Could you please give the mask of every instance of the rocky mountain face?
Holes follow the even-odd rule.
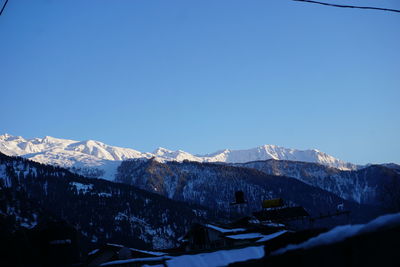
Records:
[[[64,220],[77,228],[89,240],[94,244],[105,242],[121,243],[134,247],[147,249],[151,248],[156,249],[176,247],[178,238],[183,235],[192,223],[211,220],[215,217],[214,213],[202,207],[172,200],[159,195],[148,192],[126,184],[115,183],[103,180],[86,178],[62,168],[41,164],[18,157],[10,157],[0,153],[0,231],[12,231],[21,227],[32,228],[40,222],[49,218],[55,218]]]
[[[266,199],[281,197],[285,199],[289,205],[299,205],[304,207],[313,215],[325,214],[331,211],[336,211],[339,205],[343,205],[347,209],[353,211],[355,217],[361,220],[367,216],[368,211],[355,202],[346,200],[332,193],[305,183],[297,179],[283,176],[270,175],[255,169],[231,166],[224,164],[202,163],[185,161],[181,162],[168,162],[162,163],[155,160],[144,161],[140,160],[129,160],[122,163],[117,172],[116,181],[133,185],[148,191],[154,192],[172,199],[198,204],[219,211],[232,211],[233,207],[229,204],[234,201],[234,193],[238,190],[243,191],[248,202],[247,212],[260,210],[262,201]]]
[[[396,210],[396,206],[400,205],[400,175],[396,168],[392,168],[381,165],[371,165],[363,169],[351,171],[344,171],[318,164],[302,162],[286,161],[269,160],[267,161],[259,161],[233,165],[259,170],[269,175],[290,176],[308,184],[323,189],[343,198],[348,200],[352,200],[362,204],[368,204],[382,206]]]

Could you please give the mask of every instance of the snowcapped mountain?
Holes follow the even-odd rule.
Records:
[[[203,155],[193,155],[181,150],[174,151],[163,148],[159,148],[152,153],[161,162],[173,160],[180,161],[186,160],[200,162],[206,162],[243,163],[255,161],[272,159],[279,160],[284,160],[317,163],[343,170],[350,170],[357,169],[356,165],[342,161],[315,149],[309,150],[304,150],[290,149],[274,145],[265,145],[254,148],[242,150],[233,150],[227,149],[215,152],[215,153]]]
[[[200,156],[195,156],[187,152],[180,150],[173,151],[160,147],[154,151],[153,154],[153,158],[154,156],[157,160],[162,162],[174,160],[175,161],[181,161],[186,160],[200,162],[206,161]]]
[[[83,141],[77,141],[65,139],[61,139],[48,136],[41,138],[25,139],[20,136],[13,136],[8,134],[0,135],[0,150],[12,155],[22,155],[37,156],[38,154],[53,153],[67,153],[73,155],[83,154],[94,157],[98,159],[118,161],[134,158],[151,157],[152,155],[148,153],[142,153],[133,149],[116,147],[107,145],[101,142],[91,140]]]
[[[14,156],[21,156],[41,163],[55,165],[68,168],[76,172],[93,177],[100,177],[111,180],[114,179],[117,168],[123,160],[132,159],[147,159],[154,158],[159,162],[174,161],[217,162],[232,163],[243,163],[252,161],[273,159],[278,160],[287,160],[318,163],[343,170],[349,170],[356,169],[355,165],[340,160],[317,150],[302,150],[290,149],[272,145],[266,145],[250,149],[242,150],[228,150],[228,149],[205,155],[193,155],[187,152],[180,150],[174,151],[163,148],[159,148],[152,153],[145,153],[132,149],[113,146],[108,145],[101,142],[91,140],[83,141],[77,141],[66,139],[61,139],[47,136],[43,138],[26,139],[20,136],[13,136],[8,134],[0,135],[0,152]]]
[[[307,162],[317,163],[344,170],[356,169],[355,165],[335,158],[327,154],[314,149],[310,150],[302,150],[290,149],[273,145],[266,145],[246,150],[225,150],[210,154],[203,157],[204,161],[209,162],[243,163],[247,162],[272,159]]]
[[[92,177],[100,177],[112,180],[115,174],[117,168],[123,160],[135,158],[151,158],[153,154],[147,153],[142,153],[133,149],[116,147],[107,145],[101,142],[91,140],[83,141],[77,141],[65,139],[61,139],[48,136],[41,138],[26,139],[20,136],[14,136],[7,134],[0,136],[0,152],[13,156],[20,156],[37,162],[69,168],[75,172]]]

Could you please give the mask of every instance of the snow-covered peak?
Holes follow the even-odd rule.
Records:
[[[20,141],[25,141],[25,139],[23,137],[19,136],[14,136],[7,133],[6,133],[2,135],[0,135],[0,140],[3,141],[15,141],[13,140]]]
[[[9,154],[8,151],[12,151],[14,155],[24,156],[28,154],[37,153],[50,153],[55,152],[59,153],[66,152],[78,155],[79,154],[83,154],[101,159],[112,160],[123,160],[133,158],[149,157],[148,155],[132,149],[106,145],[101,142],[92,140],[80,141],[56,138],[49,136],[42,138],[25,139],[21,137],[15,137],[8,134],[0,136],[0,151]]]
[[[153,152],[153,156],[157,158],[161,161],[167,161],[172,160],[181,161],[185,160],[201,162],[205,160],[201,158],[193,155],[187,152],[180,150],[175,150],[177,151],[170,150],[160,147]]]
[[[97,176],[109,179],[113,179],[117,168],[122,160],[134,158],[150,158],[152,155],[148,153],[142,153],[133,149],[110,146],[94,140],[80,141],[56,138],[48,136],[41,138],[26,139],[5,134],[0,137],[0,152],[14,156],[21,156],[41,163],[55,165],[77,170],[84,175],[88,172],[93,172],[92,169],[96,169],[95,173],[101,173]]]
[[[73,141],[73,140],[62,139],[49,136],[45,136],[42,140],[43,143],[54,144],[62,144]],[[35,139],[38,141],[39,141],[39,139]]]
[[[0,140],[5,140],[9,138],[10,137],[12,136],[7,133],[6,133],[2,135],[0,135]]]
[[[88,141],[74,142],[68,145],[65,149],[67,150],[85,154],[94,156],[101,159],[112,160],[124,160],[132,158],[136,158],[147,157],[146,155],[138,151],[131,149],[112,146],[107,145],[101,142],[92,140],[86,140]]]
[[[158,147],[157,149],[153,151],[153,154],[156,155],[161,156],[165,154],[172,153],[173,151],[162,147]]]
[[[317,149],[305,150],[290,149],[274,145],[264,145],[252,149],[236,150],[231,150],[227,149],[217,152],[199,157],[203,158],[207,162],[216,162],[239,163],[243,163],[252,161],[269,160],[267,159],[283,160],[298,161],[318,163],[345,170],[356,168],[353,165],[335,158],[325,153],[318,151]]]

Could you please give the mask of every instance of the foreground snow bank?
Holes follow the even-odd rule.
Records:
[[[257,246],[253,247],[249,247],[238,249],[215,251],[217,252],[206,253],[191,255],[186,255],[178,256],[166,261],[166,265],[170,267],[186,266],[199,267],[208,267],[225,266],[231,263],[244,261],[252,259],[258,259],[264,257],[264,246]]]
[[[400,213],[396,213],[382,216],[377,218],[366,224],[338,226],[327,232],[323,233],[316,237],[312,238],[308,240],[303,243],[296,245],[289,245],[272,253],[274,255],[282,254],[288,251],[300,249],[307,249],[312,248],[318,246],[330,244],[340,242],[348,238],[356,235],[360,235],[366,233],[373,232],[380,229],[387,228],[395,227],[400,225]]]

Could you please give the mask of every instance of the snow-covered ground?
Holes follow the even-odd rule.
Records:
[[[264,246],[253,246],[245,248],[228,250],[222,250],[214,252],[190,255],[186,255],[178,256],[166,261],[166,265],[170,267],[192,266],[193,267],[209,267],[226,266],[231,263],[244,261],[254,259],[258,259],[264,257]]]

